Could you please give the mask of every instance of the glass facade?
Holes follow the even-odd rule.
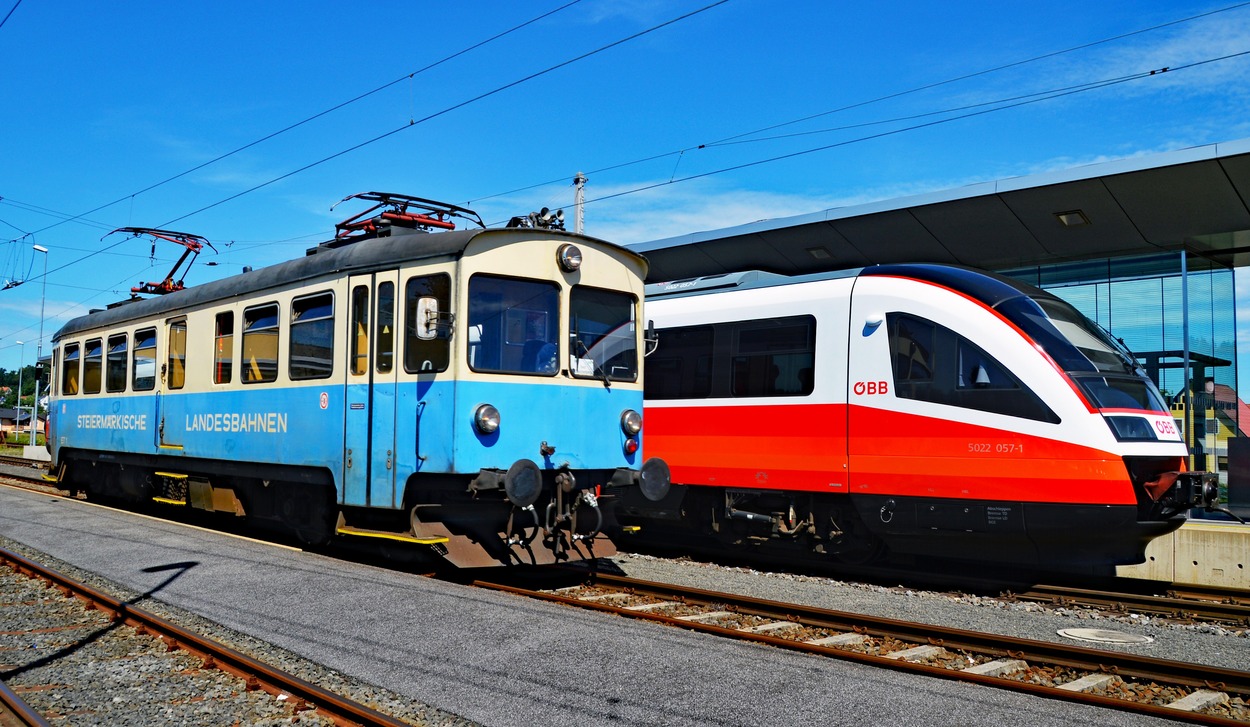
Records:
[[[1075,262],[999,271],[1054,293],[1108,330],[1135,354],[1159,388],[1187,439],[1193,469],[1219,472],[1222,490],[1227,488],[1228,440],[1239,436],[1236,358],[1236,330],[1233,271],[1206,259],[1178,252],[1139,257]]]

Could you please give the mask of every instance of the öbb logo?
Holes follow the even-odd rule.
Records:
[[[853,390],[856,395],[881,395],[889,393],[888,381],[859,381],[854,383]]]

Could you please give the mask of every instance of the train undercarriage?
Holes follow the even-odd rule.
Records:
[[[886,560],[929,558],[1056,567],[1101,567],[1142,563],[1148,542],[1181,526],[1188,510],[1206,502],[1196,491],[1209,489],[1200,473],[1184,474],[1163,496],[1148,497],[1142,487],[1142,502],[1134,505],[989,501],[879,495],[845,495],[772,490],[674,485],[665,500],[652,503],[623,491],[617,513],[622,524],[641,527],[631,542],[650,547],[671,548],[685,546],[707,552],[720,550],[741,555],[786,558],[794,562],[865,564]]]
[[[639,529],[629,538],[620,538],[620,542],[634,542],[651,546],[677,546],[679,540],[701,550],[720,550],[726,548],[753,554],[787,556],[853,564],[865,564],[879,560],[888,553],[885,543],[868,528],[848,498],[773,491],[674,485],[662,502],[649,502],[633,493],[620,492],[619,521],[625,526]]]
[[[138,509],[154,506],[178,507],[240,519],[258,530],[285,534],[310,547],[322,546],[337,536],[369,539],[392,551],[415,546],[418,557],[463,568],[508,565],[537,565],[591,559],[615,554],[615,547],[603,533],[609,527],[617,527],[607,504],[614,498],[596,496],[596,489],[571,487],[574,478],[553,473],[533,484],[532,502],[521,507],[511,501],[503,487],[476,486],[483,477],[449,476],[412,478],[400,508],[340,506],[329,471],[312,468],[181,460],[174,464],[143,456],[64,452],[55,471],[59,487],[74,494],[85,493],[88,499]]]

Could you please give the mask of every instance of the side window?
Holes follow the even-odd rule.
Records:
[[[359,376],[366,374],[368,370],[369,336],[369,287],[362,285],[354,288],[352,292],[351,307],[351,329],[349,345],[350,349],[350,371],[352,375]]]
[[[1019,389],[1020,385],[998,362],[972,343],[960,337],[958,343],[958,370],[956,386],[958,390],[1004,390]]]
[[[105,375],[105,391],[112,393],[125,391],[126,387],[128,363],[128,337],[124,334],[110,336],[107,340],[108,346]]]
[[[154,389],[155,385],[156,361],[157,357],[156,346],[156,330],[152,328],[138,331],[134,334],[134,344],[132,382],[133,391],[146,391]]]
[[[894,376],[894,392],[899,397],[1053,423],[1061,421],[1036,394],[1023,385],[1008,369],[978,346],[944,326],[908,314],[892,313],[887,316]]]
[[[80,352],[79,343],[65,344],[64,355],[64,360],[62,369],[61,388],[62,395],[69,396],[78,394],[80,389]]]
[[[292,379],[313,379],[330,377],[333,371],[334,325],[334,300],[332,292],[318,294],[294,299],[291,308],[291,321],[289,329],[290,351],[289,374]]]
[[[178,390],[183,388],[185,384],[186,349],[187,333],[187,324],[184,320],[170,323],[168,327],[167,378],[167,387],[171,390]]]
[[[215,336],[214,359],[213,382],[217,384],[227,384],[232,381],[233,361],[233,344],[235,315],[233,311],[217,313],[215,320]]]
[[[710,325],[663,329],[657,332],[659,344],[654,353],[645,360],[644,393],[645,398],[655,400],[709,398],[712,391],[713,329]]]
[[[382,282],[377,289],[377,319],[375,333],[375,365],[377,373],[389,373],[394,367],[394,357],[395,285],[390,282]]]
[[[450,278],[446,274],[410,278],[405,285],[405,311],[404,370],[409,373],[445,371],[449,366],[450,343],[447,335],[451,318],[450,307]]]
[[[61,369],[60,356],[60,348],[54,346],[52,351],[51,362],[51,367],[48,386],[53,397],[60,395],[60,384],[59,373]]]
[[[245,309],[243,316],[242,349],[242,363],[243,367],[242,380],[244,384],[270,382],[277,380],[278,364],[278,347],[279,307],[275,303]]]
[[[896,387],[904,383],[929,382],[933,380],[935,334],[935,325],[927,321],[909,316],[899,315],[890,317],[890,344]]]
[[[752,321],[734,324],[731,370],[731,390],[734,397],[806,396],[814,390],[815,319],[809,315],[787,318]]]
[[[103,359],[102,340],[97,338],[86,342],[84,351],[83,394],[97,394],[101,392]]]

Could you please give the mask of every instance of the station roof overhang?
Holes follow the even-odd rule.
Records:
[[[972,185],[966,187],[689,234],[630,245],[650,260],[650,283],[749,270],[793,275],[899,262],[942,262],[998,271],[1068,261],[1121,257],[1186,250],[1226,266],[1250,265],[1250,139],[1234,141]]]

